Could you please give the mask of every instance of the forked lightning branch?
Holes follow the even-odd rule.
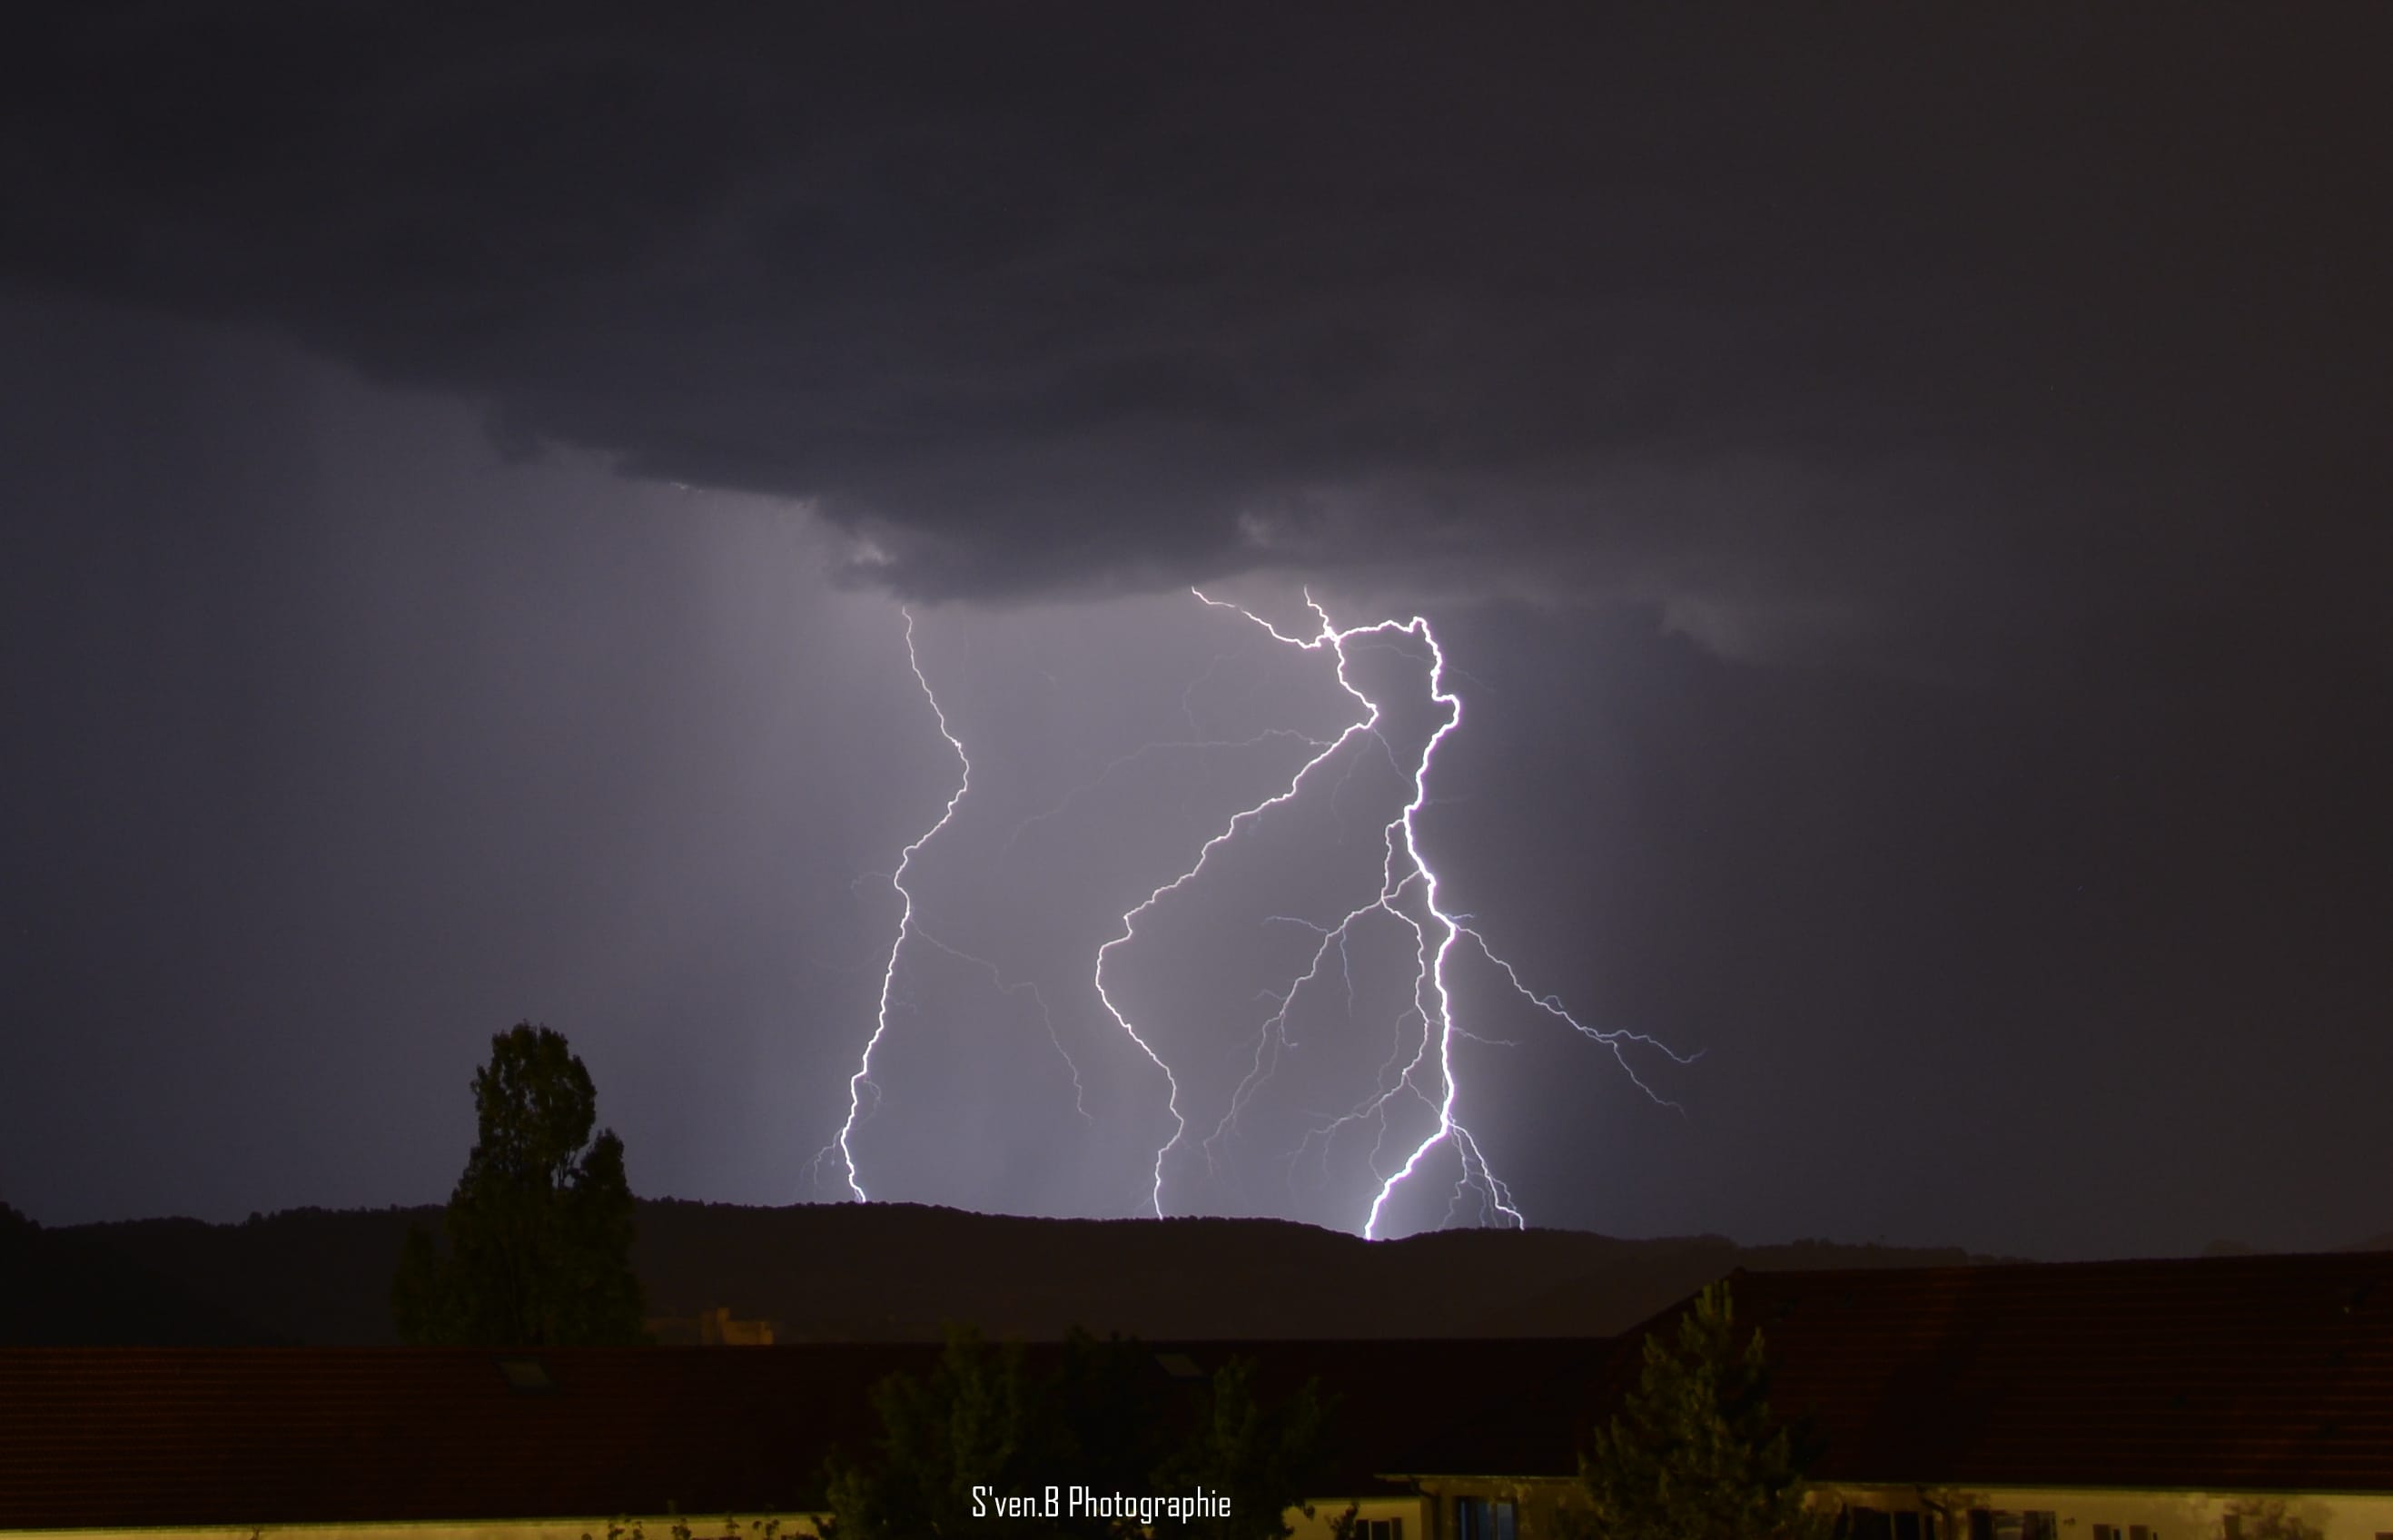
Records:
[[[1659,1104],[1671,1106],[1637,1072],[1628,1050],[1647,1048],[1681,1065],[1694,1062],[1646,1034],[1590,1027],[1553,995],[1538,995],[1445,897],[1439,875],[1423,850],[1419,829],[1439,749],[1463,724],[1464,702],[1448,685],[1446,654],[1427,619],[1417,616],[1340,628],[1308,591],[1305,601],[1317,625],[1310,635],[1289,635],[1255,612],[1191,589],[1198,602],[1251,622],[1285,646],[1321,656],[1357,711],[1353,720],[1297,769],[1284,789],[1236,813],[1196,850],[1193,861],[1121,916],[1118,932],[1096,948],[1090,977],[1092,992],[1110,1021],[1157,1071],[1171,1133],[1156,1150],[1146,1180],[1149,1209],[1157,1218],[1171,1213],[1168,1168],[1190,1135],[1182,1080],[1155,1040],[1121,1006],[1114,989],[1143,921],[1170,896],[1205,881],[1216,854],[1254,832],[1266,817],[1315,794],[1326,766],[1369,745],[1394,755],[1381,730],[1385,706],[1353,677],[1352,648],[1366,642],[1413,649],[1426,665],[1426,687],[1435,722],[1406,775],[1409,797],[1381,829],[1378,891],[1344,916],[1312,925],[1320,939],[1305,970],[1269,996],[1278,1003],[1258,1031],[1254,1064],[1204,1144],[1208,1157],[1271,1073],[1297,997],[1318,983],[1333,950],[1342,960],[1355,926],[1375,916],[1395,922],[1410,940],[1409,1013],[1419,1037],[1400,1045],[1371,1090],[1308,1133],[1307,1147],[1359,1132],[1370,1135],[1370,1196],[1357,1205],[1356,1229],[1377,1239],[1397,1193],[1415,1183],[1451,1181],[1445,1220],[1525,1226],[1526,1217],[1461,1114],[1462,1080],[1455,1048],[1462,1036],[1453,986],[1457,970],[1474,960],[1549,1019],[1608,1051],[1636,1087]],[[972,764],[922,668],[908,610],[904,634],[911,670],[961,773],[937,820],[904,847],[891,882],[904,905],[883,973],[878,1011],[852,1077],[846,1119],[817,1162],[836,1154],[852,1197],[868,1198],[852,1141],[879,1093],[871,1079],[873,1054],[890,1031],[892,992],[909,941],[924,937],[907,881],[916,855],[954,820],[970,790]],[[1392,1140],[1393,1122],[1409,1107],[1423,1134]]]

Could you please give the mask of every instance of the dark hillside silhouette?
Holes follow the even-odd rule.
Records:
[[[1719,1236],[1630,1241],[1575,1231],[1450,1232],[1379,1244],[1299,1224],[1262,1220],[1068,1220],[986,1215],[902,1204],[795,1206],[777,1209],[651,1199],[638,1203],[634,1264],[654,1315],[687,1316],[718,1304],[776,1323],[778,1340],[939,1340],[943,1322],[969,1322],[992,1336],[1057,1340],[1073,1325],[1157,1339],[1608,1335],[1645,1319],[1733,1269],[1955,1265],[1974,1259],[1962,1251],[1828,1245],[1741,1247]],[[55,1233],[117,1264],[169,1280],[212,1312],[218,1336],[122,1338],[122,1341],[283,1339],[320,1345],[391,1343],[388,1282],[410,1224],[436,1221],[438,1207],[342,1211],[301,1209],[222,1226],[178,1219],[89,1225]],[[30,1341],[14,1309],[0,1320],[0,1340]]]
[[[21,1346],[229,1346],[285,1340],[254,1320],[222,1308],[86,1233],[47,1230],[0,1204],[0,1343]]]

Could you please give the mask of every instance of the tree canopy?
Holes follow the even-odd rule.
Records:
[[[1767,1404],[1769,1376],[1761,1332],[1754,1330],[1741,1351],[1736,1344],[1730,1286],[1722,1281],[1706,1288],[1679,1321],[1674,1342],[1658,1330],[1646,1335],[1639,1386],[1604,1427],[1596,1430],[1581,1463],[1581,1477],[1592,1502],[1596,1532],[1612,1540],[1822,1540],[1827,1532],[1825,1518],[1806,1507],[1802,1464],[1809,1451],[1798,1449],[1794,1429],[1775,1422]]]
[[[635,1217],[621,1139],[608,1129],[595,1133],[595,1087],[561,1033],[524,1022],[493,1037],[490,1060],[473,1078],[478,1134],[443,1216],[446,1252],[422,1226],[411,1226],[392,1291],[393,1319],[402,1341],[428,1344],[552,1345],[632,1343],[646,1340],[641,1289],[630,1261]]]

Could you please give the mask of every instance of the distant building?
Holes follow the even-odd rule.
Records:
[[[692,1317],[653,1317],[643,1323],[654,1341],[660,1346],[773,1346],[777,1339],[777,1322],[733,1318],[729,1306],[716,1306]]]

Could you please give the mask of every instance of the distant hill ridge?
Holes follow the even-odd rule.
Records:
[[[1374,1245],[1344,1233],[1274,1220],[1089,1220],[997,1216],[897,1203],[751,1207],[666,1199],[641,1201],[634,1259],[655,1315],[688,1315],[718,1303],[776,1323],[779,1340],[935,1340],[947,1321],[969,1321],[995,1335],[1053,1339],[1074,1325],[1157,1338],[1609,1335],[1733,1268],[1931,1265],[1970,1261],[1966,1252],[1827,1245],[1741,1248],[1720,1236],[1638,1241],[1562,1230],[1445,1232]],[[98,1258],[146,1285],[90,1316],[0,1310],[0,1341],[389,1343],[388,1286],[407,1225],[438,1222],[438,1207],[371,1210],[296,1209],[228,1225],[169,1218],[37,1231],[45,1257]]]
[[[231,1346],[277,1343],[285,1339],[239,1313],[216,1307],[186,1288],[103,1243],[73,1232],[47,1231],[0,1203],[0,1344],[37,1346],[110,1343],[130,1346]]]
[[[1797,1269],[1957,1265],[2003,1259],[1949,1248],[1905,1248],[1812,1241],[1749,1248],[1713,1235],[1637,1241],[1572,1231],[1449,1231],[1379,1244],[1293,1222],[1249,1219],[1061,1220],[988,1215],[901,1203],[753,1207],[657,1198],[640,1201],[634,1260],[655,1315],[689,1315],[716,1304],[775,1322],[779,1340],[935,1340],[947,1321],[967,1321],[994,1335],[1053,1339],[1074,1325],[1157,1338],[1605,1336],[1628,1327],[1734,1268]],[[49,1282],[0,1291],[0,1341],[389,1343],[388,1286],[408,1223],[438,1224],[438,1207],[373,1210],[294,1209],[229,1225],[170,1218],[43,1230],[20,1220],[10,1231],[13,1271]],[[61,1311],[72,1268],[107,1270],[115,1293],[82,1313]]]

